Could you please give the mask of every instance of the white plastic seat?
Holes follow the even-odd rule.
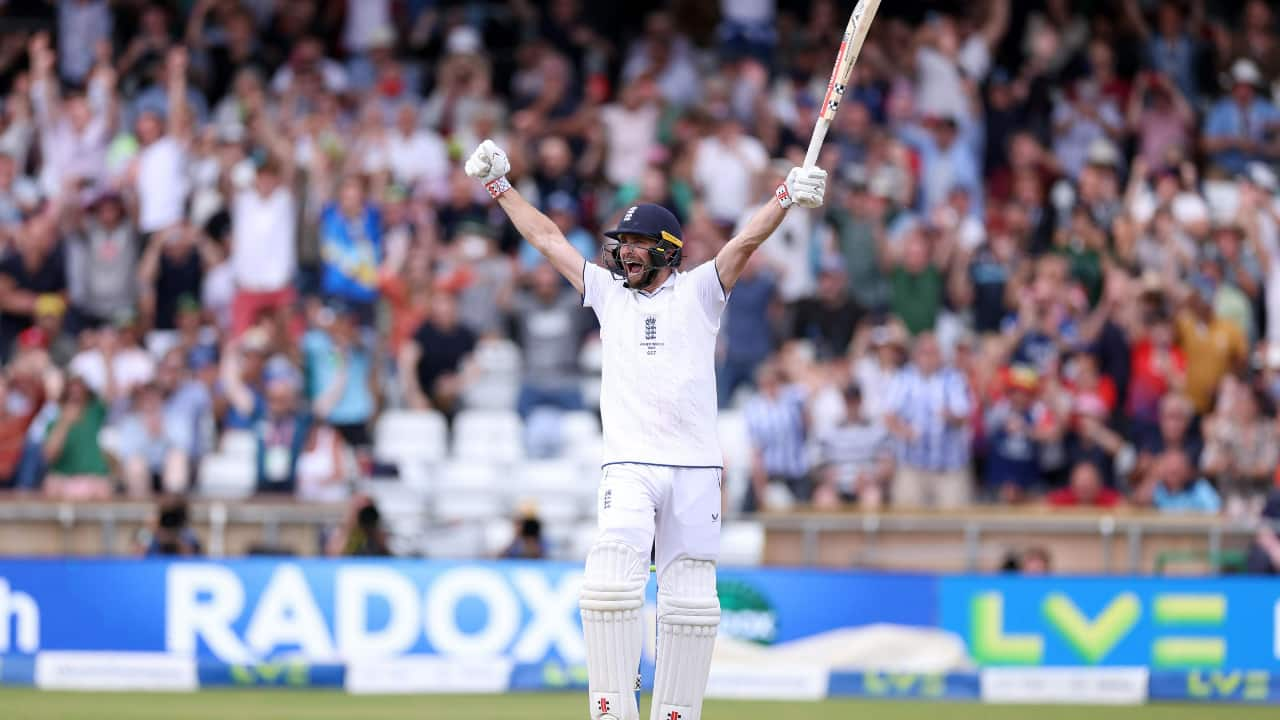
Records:
[[[586,411],[570,411],[564,413],[561,418],[561,438],[566,447],[570,448],[576,444],[598,442],[602,440],[602,433],[599,420],[594,412]]]
[[[484,523],[484,554],[489,557],[496,557],[506,551],[516,537],[516,529],[513,520],[506,518],[494,518]]]
[[[473,354],[474,361],[481,376],[464,390],[462,400],[465,408],[481,410],[511,410],[515,408],[519,392],[522,355],[518,345],[509,339],[486,339],[478,344]]]
[[[434,496],[433,511],[437,520],[448,521],[484,521],[507,515],[507,505],[504,499],[497,493],[490,491],[451,490],[438,492]]]
[[[374,456],[380,460],[394,462],[409,460],[420,460],[430,462],[437,462],[445,457],[447,448],[447,430],[443,415],[433,410],[389,410],[380,415],[375,426],[374,437]]]
[[[434,468],[433,491],[442,492],[452,490],[497,491],[500,467],[493,463],[480,460],[449,460]]]
[[[721,530],[721,549],[719,563],[725,566],[744,566],[751,567],[758,566],[763,562],[764,556],[765,533],[763,527],[760,523],[748,521],[732,521],[724,524]]]
[[[247,430],[227,430],[222,434],[219,444],[221,453],[230,457],[256,459],[258,448],[258,441],[254,434]]]
[[[523,427],[519,415],[510,411],[486,410],[463,410],[454,418],[453,454],[455,458],[510,462],[518,460],[524,456]]]
[[[256,462],[251,458],[243,458],[212,452],[201,459],[197,473],[197,482],[200,493],[203,497],[225,499],[243,499],[253,495],[256,488]]]

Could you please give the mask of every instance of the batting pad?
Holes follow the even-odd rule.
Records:
[[[720,616],[720,607],[716,590],[716,575],[714,562],[680,557],[668,566],[659,580],[658,607],[658,637],[654,689],[651,720],[699,720],[703,703]]]
[[[618,542],[603,542],[595,544],[588,554],[580,596],[580,604],[586,645],[591,717],[597,720],[639,720],[639,711],[634,692],[644,633],[642,611],[650,564],[649,556]]]

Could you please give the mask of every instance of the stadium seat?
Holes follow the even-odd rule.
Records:
[[[415,539],[425,530],[428,506],[428,496],[421,490],[398,479],[379,479],[362,482],[360,488],[370,495],[378,509],[388,530],[393,536],[407,540]]]
[[[764,528],[760,523],[748,521],[734,521],[726,523],[722,526],[720,548],[720,564],[727,566],[757,566],[763,563],[765,535]]]
[[[397,463],[408,460],[419,460],[429,462],[437,462],[445,458],[447,446],[447,430],[443,415],[433,410],[388,410],[377,419],[374,435],[374,455],[378,460]]]
[[[219,443],[221,453],[228,456],[239,458],[256,458],[258,447],[258,442],[252,431],[245,430],[228,430],[223,433]]]
[[[480,460],[450,460],[436,466],[432,472],[434,479],[432,486],[433,491],[458,490],[474,490],[497,491],[500,468],[493,463]]]
[[[506,518],[494,518],[484,523],[484,555],[496,558],[506,551],[516,536],[516,528],[513,520]]]
[[[728,489],[726,516],[731,516],[741,505],[749,484],[749,478],[752,461],[752,447],[744,415],[739,411],[730,409],[721,411],[718,417],[718,432],[725,465],[725,479]]]
[[[243,499],[253,495],[256,488],[256,465],[252,459],[222,454],[209,454],[202,458],[198,467],[197,480],[200,494],[207,498],[230,499]]]
[[[565,448],[569,450],[580,444],[599,443],[602,439],[602,435],[600,423],[596,413],[589,411],[570,411],[563,414],[561,418],[561,437]]]
[[[517,461],[524,456],[522,419],[515,412],[494,410],[464,410],[454,418],[453,453],[454,458],[510,462]]]
[[[475,491],[453,490],[445,492],[437,492],[433,497],[433,514],[438,521],[452,522],[457,521],[484,521],[507,514],[508,506],[502,497],[490,491]]]
[[[511,410],[515,408],[519,392],[522,361],[520,348],[510,339],[490,338],[480,342],[473,354],[481,376],[464,390],[462,400],[464,406],[470,409],[485,410]]]

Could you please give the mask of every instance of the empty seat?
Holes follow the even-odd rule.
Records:
[[[596,413],[588,411],[570,411],[563,414],[561,418],[561,436],[564,443],[568,446],[583,443],[593,443],[601,441],[602,435],[600,423]]]
[[[446,521],[483,521],[506,515],[508,510],[506,502],[502,496],[490,490],[474,490],[452,489],[435,493],[433,497],[433,513],[437,520]]]
[[[446,455],[447,443],[447,430],[443,415],[433,410],[389,410],[380,415],[375,426],[374,453],[377,459],[390,462],[409,460],[438,461]]]
[[[252,496],[256,488],[256,464],[253,458],[244,458],[221,454],[208,454],[201,459],[197,474],[197,481],[200,493],[203,497],[225,499],[240,499]]]
[[[747,521],[732,521],[724,524],[721,531],[720,554],[720,564],[726,566],[758,566],[763,562],[765,535],[763,526],[759,523]]]
[[[516,536],[516,527],[512,520],[504,518],[494,518],[484,523],[484,555],[494,557],[502,555],[512,543]]]
[[[469,410],[459,412],[454,421],[453,452],[455,458],[510,462],[521,459],[524,455],[521,418],[515,412],[494,410]]]
[[[520,375],[522,362],[520,348],[510,339],[493,338],[480,341],[472,355],[481,376],[463,391],[462,403],[468,409],[490,410],[510,410],[515,408],[519,392]]]

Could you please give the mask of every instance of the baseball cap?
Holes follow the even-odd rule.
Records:
[[[673,213],[660,205],[645,203],[630,207],[622,216],[616,229],[603,233],[606,237],[617,239],[624,234],[634,234],[658,240],[667,240],[678,247],[683,245],[681,227]]]

